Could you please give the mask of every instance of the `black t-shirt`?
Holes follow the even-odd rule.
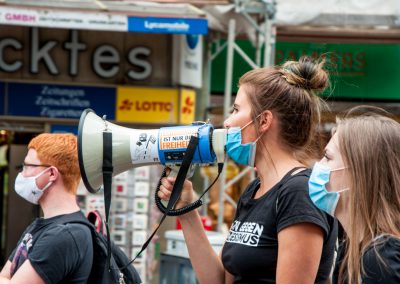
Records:
[[[362,259],[365,271],[365,274],[361,274],[362,284],[400,283],[400,239],[384,235],[375,240],[374,244],[369,247],[364,254]],[[345,250],[345,246],[343,242],[339,247],[337,260],[336,261],[333,277],[333,283],[339,283],[338,278],[340,266],[344,256]],[[347,276],[344,281],[340,281],[341,284],[347,284]]]
[[[28,258],[32,266],[45,283],[76,283],[74,284],[86,283],[91,271],[93,256],[92,236],[90,230],[86,225],[78,224],[60,224],[56,221],[67,215],[61,215],[45,219],[39,218],[29,225],[23,234],[17,246],[9,258],[12,263],[11,268],[11,277]],[[75,219],[85,218],[81,211],[70,214],[77,217]]]
[[[291,175],[297,169],[293,169],[283,177],[284,178],[259,199],[253,199],[260,185],[258,178],[250,184],[239,200],[236,214],[222,252],[222,261],[226,270],[235,276],[234,283],[246,284],[267,283],[275,283],[278,252],[278,233],[286,227],[300,223],[312,223],[322,228],[324,232],[324,242],[322,255],[315,283],[326,283],[332,268],[334,252],[337,235],[337,223],[335,219],[317,208],[310,199],[308,192],[308,181],[311,170],[305,170],[297,174]]]

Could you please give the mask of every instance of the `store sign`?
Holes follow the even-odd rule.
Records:
[[[203,41],[202,36],[198,35],[175,35],[173,39],[173,62],[176,62],[173,66],[173,80],[176,84],[198,88],[201,88],[202,84],[203,62]]]
[[[167,124],[165,123],[178,124],[178,89],[139,88],[123,87],[117,87],[116,121],[121,122],[155,123]]]
[[[48,9],[33,9],[13,7],[0,7],[0,24],[28,26],[35,27],[64,28],[70,29],[93,30],[110,31],[156,33],[181,34],[208,34],[208,19],[179,18],[135,17],[115,14],[82,12],[61,11]]]
[[[28,9],[12,7],[0,7],[0,24],[42,27],[76,29],[92,30],[115,31],[127,31],[127,17],[122,15],[99,13],[86,13],[50,10]]]
[[[323,95],[337,98],[354,99],[389,100],[400,100],[400,44],[334,44],[312,43],[284,42],[277,42],[275,55],[276,53],[275,64],[281,64],[288,60],[296,60],[303,55],[307,55],[316,58],[324,58],[326,62],[325,66],[330,70],[330,76],[331,86]],[[212,63],[211,86],[211,92],[224,92],[225,87],[226,63],[226,52],[221,52]],[[232,90],[237,91],[237,83],[241,75],[251,69],[243,59],[235,57],[232,86]],[[240,40],[236,42],[249,56],[255,54],[254,48],[249,41]]]
[[[21,116],[29,116],[55,118],[71,118],[76,119],[80,118],[82,111],[87,108],[93,109],[100,115],[106,115],[108,119],[113,120],[115,117],[114,108],[109,106],[115,106],[115,88],[92,87],[82,86],[55,85],[49,84],[8,83],[8,115]]]
[[[72,133],[76,135],[78,135],[78,125],[51,125],[50,130],[51,133]]]
[[[51,75],[60,75],[60,69],[58,63],[53,56],[55,50],[61,48],[65,51],[65,55],[68,60],[68,72],[70,76],[77,76],[79,73],[80,52],[85,52],[88,48],[87,44],[79,39],[79,34],[77,30],[72,30],[70,39],[66,40],[60,44],[56,39],[52,39],[44,41],[40,38],[39,29],[33,28],[31,31],[30,42],[25,44],[12,37],[8,37],[0,38],[0,70],[9,73],[18,72],[24,67],[24,58],[10,59],[10,55],[19,54],[18,50],[29,50],[29,72],[33,74],[38,74],[40,65],[43,64]],[[95,47],[91,56],[92,68],[96,75],[102,78],[114,78],[121,70],[121,56],[118,50],[110,44],[103,44]],[[152,70],[152,66],[147,60],[151,53],[151,51],[148,47],[140,46],[129,49],[126,56],[128,62],[132,68],[126,71],[126,76],[134,80],[143,80],[148,78],[151,74]]]
[[[194,90],[188,89],[181,89],[180,100],[180,118],[179,120],[180,124],[191,124],[194,120],[195,122],[195,115],[196,97],[196,93]]]
[[[128,31],[132,32],[155,33],[159,33],[161,34],[165,33],[172,34],[195,34],[204,35],[208,33],[208,23],[207,19],[173,18],[166,18],[144,17],[128,17]]]

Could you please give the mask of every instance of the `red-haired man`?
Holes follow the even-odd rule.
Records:
[[[44,214],[43,218],[39,218],[29,225],[0,273],[0,283],[28,283],[32,284],[51,283],[86,283],[90,274],[93,258],[93,251],[91,231],[87,226],[80,224],[63,224],[60,220],[69,214],[77,218],[84,217],[76,201],[76,191],[80,178],[80,174],[77,153],[77,138],[71,134],[42,134],[32,139],[28,146],[28,152],[24,160],[21,171],[15,180],[15,190],[21,197],[34,204],[39,204]]]

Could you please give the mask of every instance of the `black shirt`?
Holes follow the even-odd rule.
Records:
[[[326,283],[332,268],[334,251],[337,235],[337,222],[332,217],[318,209],[311,200],[308,193],[308,181],[311,170],[305,170],[292,176],[294,169],[283,177],[281,181],[260,198],[254,199],[255,194],[261,184],[258,178],[250,184],[239,200],[236,214],[222,252],[222,259],[225,269],[235,277],[234,283],[248,284],[265,283],[275,283],[278,252],[278,233],[286,227],[300,223],[312,223],[322,228],[324,232],[324,242],[322,255],[315,283]]]
[[[56,221],[67,215],[60,215],[54,217],[45,219],[39,218],[29,225],[23,234],[16,249],[14,250],[9,259],[12,263],[10,272],[12,277],[27,258],[30,260],[32,266],[46,284],[51,283],[71,283],[80,284],[86,283],[90,274],[93,258],[92,236],[90,230],[86,225],[78,224],[60,224]],[[85,218],[81,211],[70,214],[76,216],[76,218]]]
[[[400,239],[384,235],[374,241],[374,245],[370,245],[364,254],[362,259],[365,271],[365,274],[361,274],[362,284],[393,283],[400,283]],[[333,283],[340,283],[345,284],[347,281],[346,276],[344,281],[338,281],[339,269],[345,253],[345,246],[343,242],[339,247],[338,255],[333,276]]]

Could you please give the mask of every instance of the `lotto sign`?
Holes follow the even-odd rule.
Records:
[[[167,89],[145,88],[117,87],[117,99],[116,120],[120,122],[159,123],[178,123],[178,89]]]
[[[196,94],[194,90],[188,89],[181,89],[180,104],[180,123],[183,124],[188,124],[192,123],[195,119],[195,110]]]

